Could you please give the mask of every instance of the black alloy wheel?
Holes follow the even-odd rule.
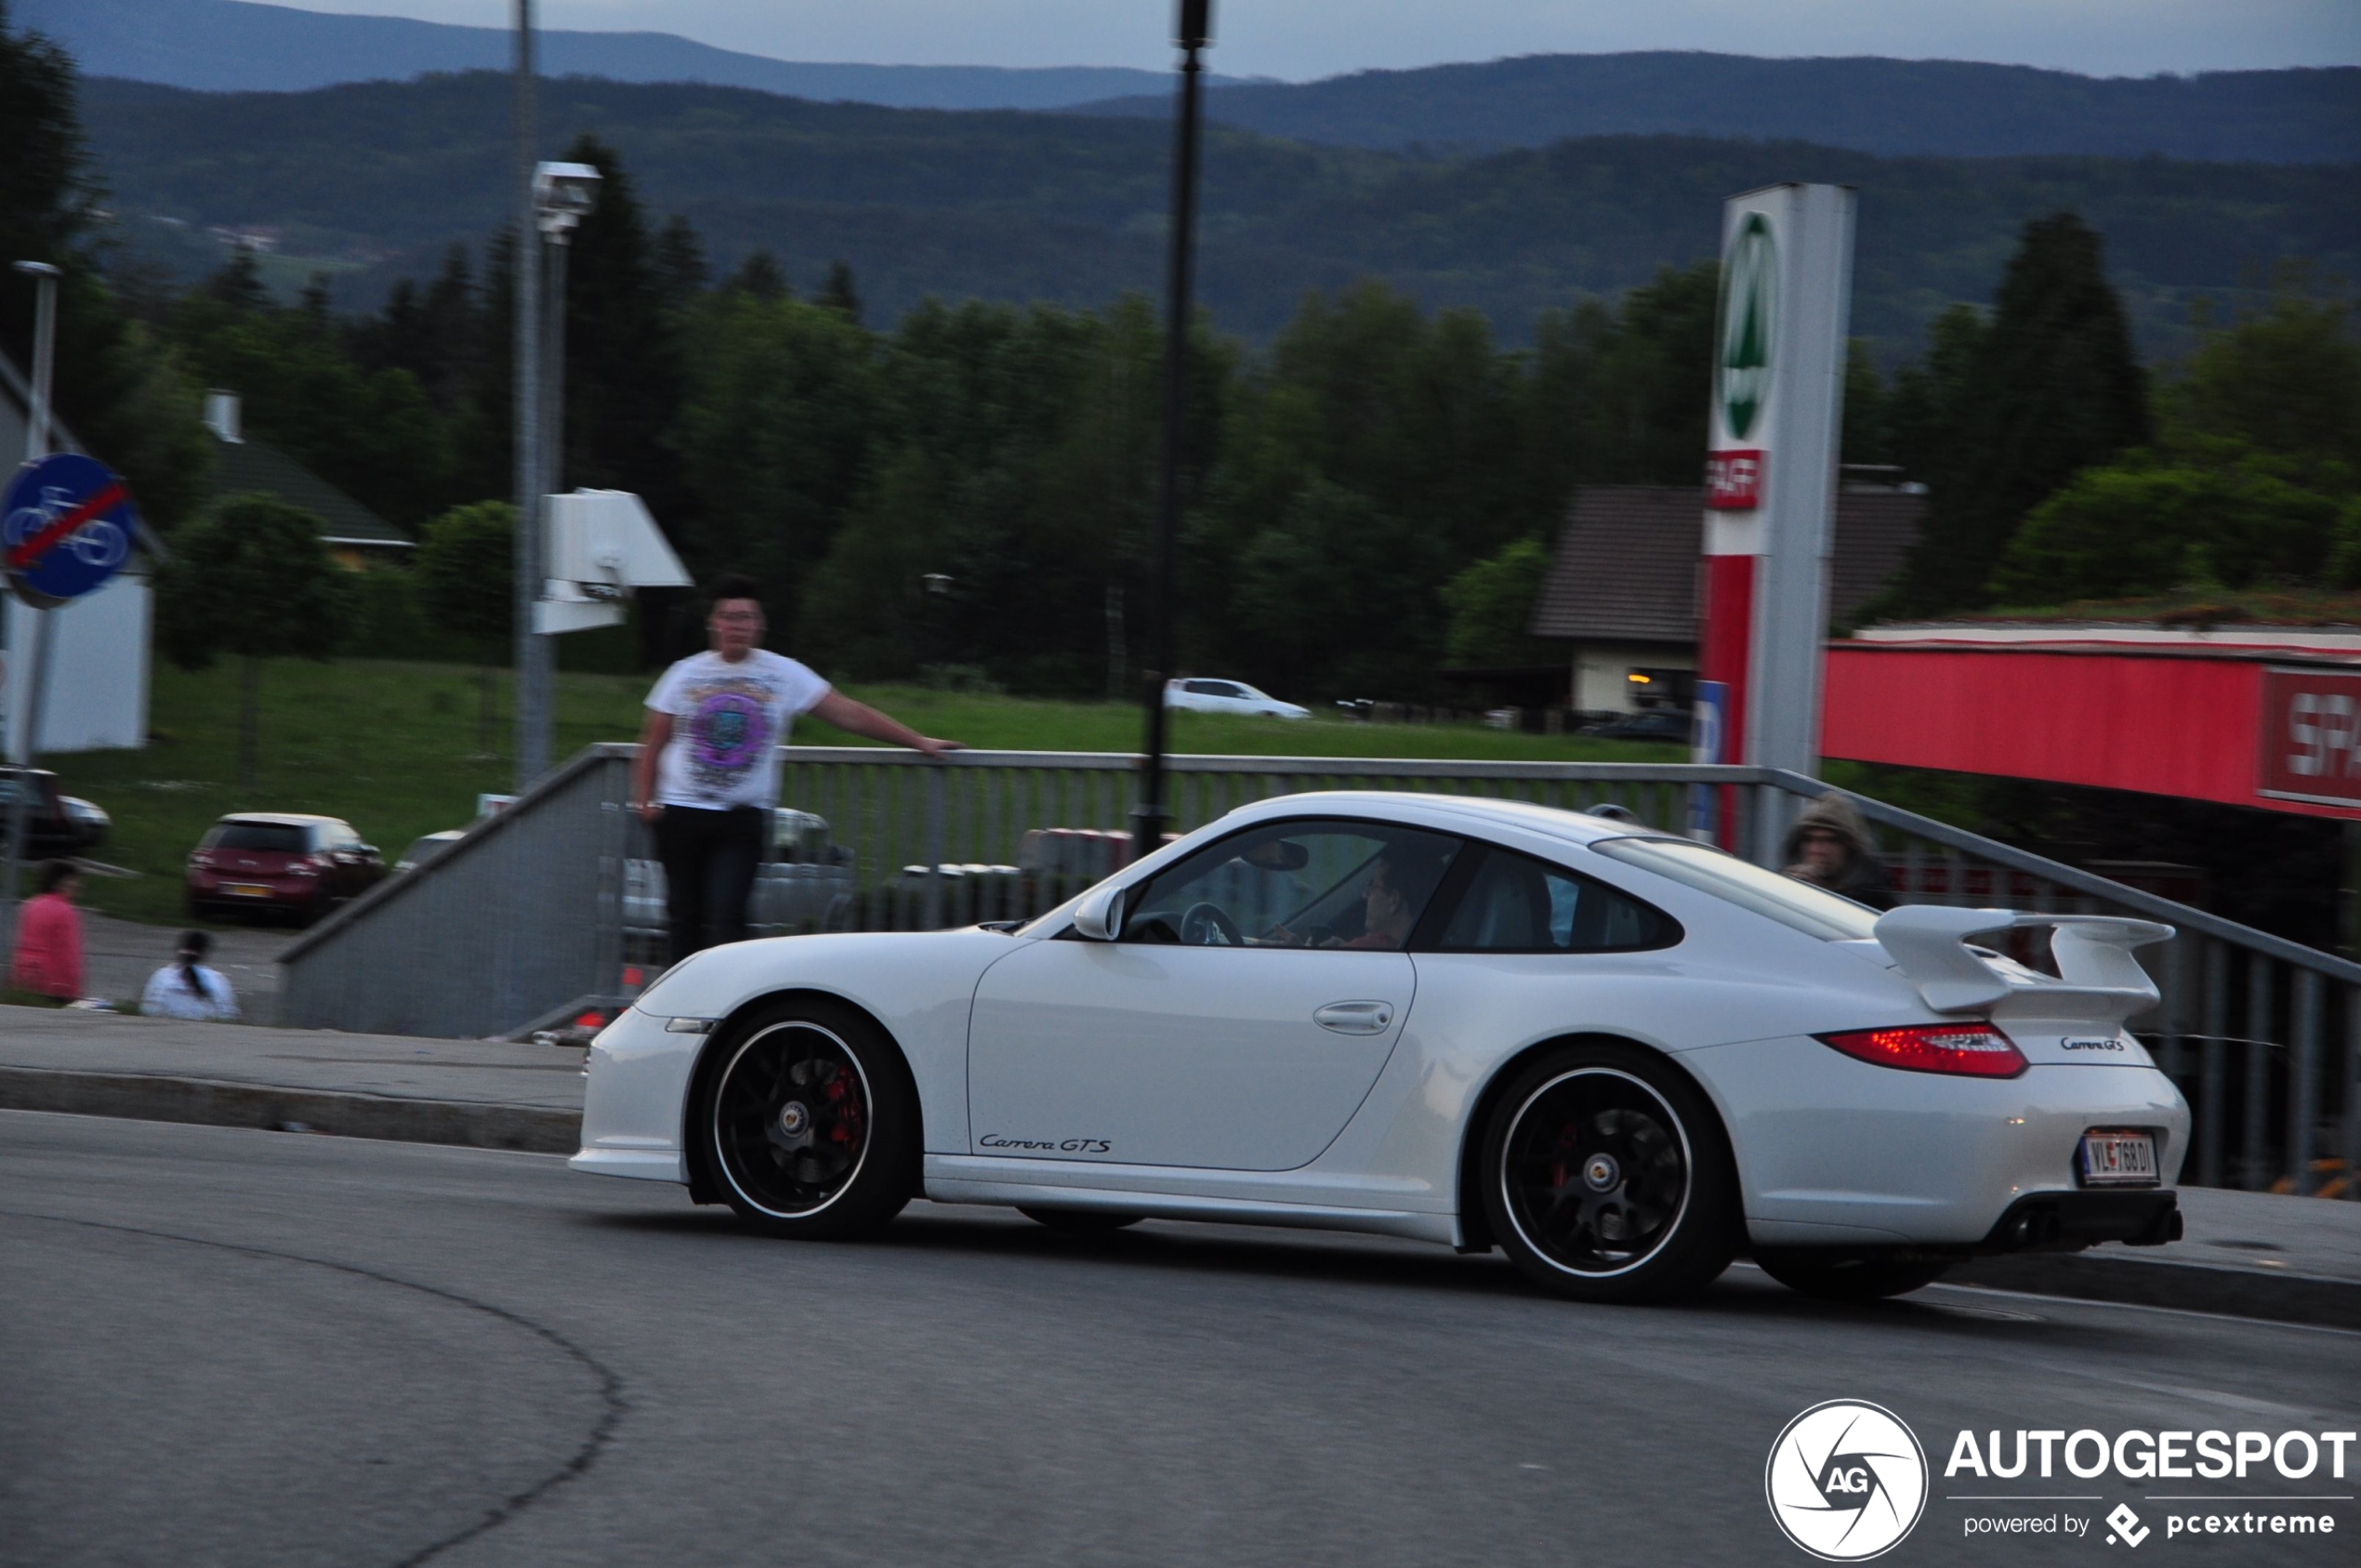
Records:
[[[1528,1067],[1494,1107],[1482,1166],[1492,1235],[1529,1278],[1560,1296],[1596,1301],[1662,1300],[1694,1293],[1722,1272],[1735,1251],[1741,1221],[1734,1167],[1719,1121],[1701,1093],[1676,1068],[1641,1048],[1603,1042],[1562,1048]]]
[[[1857,1255],[1843,1256],[1813,1249],[1755,1248],[1753,1260],[1775,1281],[1805,1296],[1834,1301],[1866,1302],[1907,1294],[1935,1282],[1952,1267],[1950,1260]]]
[[[915,1191],[917,1144],[915,1099],[900,1057],[875,1024],[851,1008],[812,999],[773,1005],[733,1025],[715,1045],[718,1064],[708,1076],[697,1118],[706,1167],[730,1206],[743,1219],[772,1234],[832,1239],[870,1232],[900,1212]]]

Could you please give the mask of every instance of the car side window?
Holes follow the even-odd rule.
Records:
[[[1463,844],[1447,836],[1384,824],[1340,821],[1299,821],[1266,824],[1226,837],[1168,868],[1130,894],[1118,941],[1143,944],[1394,950],[1404,947]]]
[[[1433,947],[1442,952],[1588,953],[1631,951],[1670,946],[1682,939],[1678,922],[1647,903],[1595,879],[1522,853],[1488,847]]]
[[[1191,694],[1222,696],[1230,694],[1226,687],[1221,682],[1201,679],[1185,681],[1182,689]]]

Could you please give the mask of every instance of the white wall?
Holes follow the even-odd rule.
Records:
[[[1633,669],[1695,669],[1697,661],[1695,648],[1650,644],[1581,643],[1574,653],[1574,706],[1588,712],[1635,712],[1640,705],[1633,698],[1634,687],[1628,678]]]
[[[148,731],[152,595],[146,575],[125,570],[99,590],[56,611],[35,613],[1,590],[0,635],[6,641],[6,738],[9,757],[21,756],[29,692],[29,654],[36,621],[44,613],[57,618],[46,679],[39,753],[52,753],[142,746]]]

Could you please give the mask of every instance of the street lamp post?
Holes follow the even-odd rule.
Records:
[[[535,259],[527,265],[547,266],[533,341],[519,356],[534,385],[532,396],[520,399],[520,428],[532,422],[531,457],[520,461],[521,474],[530,474],[519,509],[520,635],[517,790],[524,790],[548,766],[552,720],[550,641],[533,623],[546,576],[547,497],[557,491],[562,475],[564,342],[566,265],[573,231],[594,204],[601,174],[587,164],[544,162],[534,165],[529,188]]]
[[[548,729],[541,707],[548,644],[534,629],[534,607],[543,581],[539,387],[539,263],[535,194],[534,0],[515,0],[513,225],[514,362],[513,451],[517,517],[513,554],[514,790],[521,795],[546,768]]]
[[[1158,849],[1170,816],[1166,800],[1168,714],[1164,694],[1176,657],[1177,597],[1174,579],[1184,448],[1184,407],[1201,108],[1200,53],[1211,40],[1211,0],[1178,0],[1175,44],[1183,51],[1176,144],[1168,283],[1162,455],[1150,597],[1154,609],[1148,668],[1145,672],[1146,736],[1139,800],[1133,810],[1133,859],[1140,860]]]

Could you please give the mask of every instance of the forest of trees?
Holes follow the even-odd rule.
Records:
[[[1144,547],[1155,476],[1161,333],[1153,307],[1128,294],[1097,310],[930,300],[882,321],[848,266],[787,268],[758,248],[718,276],[691,221],[652,216],[617,150],[586,135],[567,151],[606,175],[570,255],[564,482],[640,492],[698,573],[740,568],[766,585],[775,640],[839,677],[980,680],[1046,694],[1127,692],[1139,674]],[[1180,642],[1185,664],[1254,680],[1293,699],[1429,697],[1440,666],[1531,658],[1523,622],[1557,523],[1580,484],[1698,482],[1716,281],[1710,263],[1545,310],[1513,348],[1474,310],[1431,310],[1372,280],[1310,293],[1265,345],[1248,345],[1200,318],[1191,362]],[[2063,213],[2025,225],[1989,307],[1959,305],[1938,318],[1921,353],[1884,365],[1857,346],[1846,382],[1845,460],[1886,464],[1932,489],[1932,522],[1880,610],[1902,616],[2186,587],[2361,584],[2361,354],[2338,288],[2288,271],[2264,309],[2201,326],[2195,354],[2159,373],[2141,364],[2098,231]],[[71,62],[25,35],[0,33],[0,138],[24,151],[0,186],[0,244],[69,270],[61,408],[88,443],[125,469],[161,525],[190,521],[204,486],[198,390],[221,386],[244,395],[247,428],[412,532],[509,491],[510,249],[499,232],[450,251],[369,314],[339,313],[322,286],[278,304],[246,252],[186,291],[111,264],[95,236],[97,194],[74,122]],[[643,659],[674,652],[681,617],[643,604]],[[21,289],[0,304],[0,344],[20,356],[28,332]],[[448,628],[471,658],[496,641],[472,622]]]

